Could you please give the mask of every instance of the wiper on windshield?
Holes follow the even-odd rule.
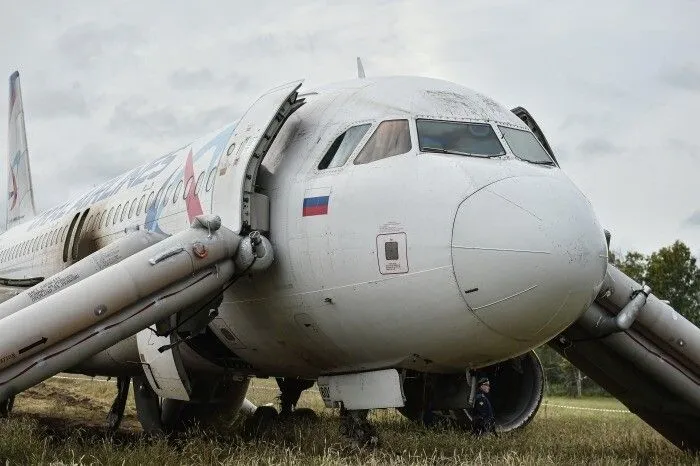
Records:
[[[540,165],[550,165],[554,166],[556,165],[553,161],[549,160],[533,161],[525,159],[520,159],[527,162]]]
[[[462,155],[474,155],[476,154],[471,154],[469,153],[451,150],[443,149],[445,148],[425,147],[421,147],[420,151],[425,152],[430,152],[447,154]]]

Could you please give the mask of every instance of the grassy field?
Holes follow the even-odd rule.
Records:
[[[618,411],[625,408],[613,399],[603,398],[576,400],[565,398],[546,398],[535,420],[524,430],[495,437],[476,439],[463,432],[446,430],[432,431],[408,422],[393,410],[377,411],[372,417],[380,432],[383,446],[376,450],[363,451],[350,449],[339,434],[337,413],[324,408],[319,395],[312,389],[303,395],[300,405],[316,409],[321,419],[313,424],[282,424],[257,441],[245,441],[239,436],[241,419],[214,431],[193,430],[174,438],[149,438],[141,434],[131,397],[121,430],[112,436],[105,434],[103,427],[104,418],[115,394],[114,382],[53,378],[19,396],[11,419],[0,420],[0,464],[156,464],[511,464],[700,464],[700,458],[684,454],[632,414]],[[254,380],[248,399],[259,404],[273,402],[277,392],[273,380]],[[561,406],[590,408],[586,410],[566,408]]]

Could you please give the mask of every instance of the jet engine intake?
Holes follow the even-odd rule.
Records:
[[[416,422],[421,422],[428,426],[449,425],[469,430],[472,426],[471,404],[473,400],[470,382],[485,376],[489,378],[491,390],[488,396],[494,409],[497,432],[506,432],[524,427],[533,419],[542,401],[544,386],[544,373],[541,363],[534,352],[530,351],[524,355],[489,366],[471,373],[477,377],[467,377],[467,371],[463,374],[437,374],[409,373],[405,378],[403,388],[406,399],[405,406],[398,410],[407,417]]]

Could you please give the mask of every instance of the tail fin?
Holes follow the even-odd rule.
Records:
[[[6,207],[6,229],[10,228],[33,218],[36,214],[30,168],[21,91],[20,86],[19,74],[16,70],[9,78],[9,113],[8,136],[8,158],[7,162],[8,170],[8,197]]]

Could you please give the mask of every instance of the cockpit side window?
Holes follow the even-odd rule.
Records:
[[[408,120],[389,120],[381,123],[369,139],[354,161],[355,165],[370,163],[381,159],[405,153],[412,149]]]
[[[369,124],[361,124],[363,125],[354,126],[350,128],[342,134],[338,136],[328,150],[319,164],[317,169],[322,170],[328,168],[336,168],[344,165],[356,147],[371,125]]]
[[[511,128],[510,127],[498,126],[503,135],[506,142],[515,156],[521,159],[532,163],[543,164],[548,164],[555,165],[555,163],[536,138],[534,134],[529,131]]]

